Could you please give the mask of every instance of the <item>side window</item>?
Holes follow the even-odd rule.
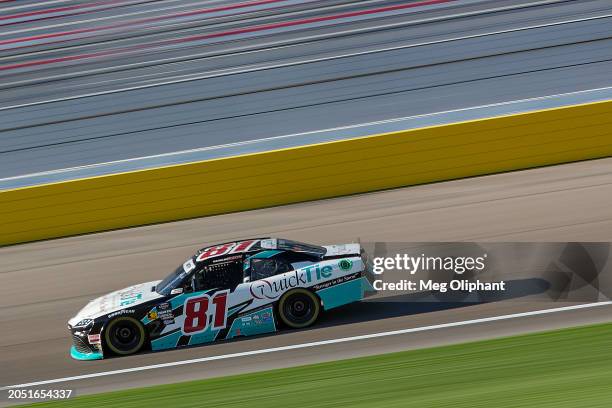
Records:
[[[199,291],[211,289],[229,289],[233,290],[242,280],[242,273],[241,262],[232,262],[223,264],[206,266],[196,272],[194,275],[192,284],[195,291]]]
[[[291,271],[293,269],[289,263],[284,260],[280,259],[277,259],[277,273],[283,273]]]
[[[286,260],[292,270],[301,268],[312,264],[320,261],[320,258],[313,256],[309,254],[296,252],[289,252],[285,254]]]
[[[291,266],[286,262],[282,260],[278,259],[262,258],[251,259],[251,281],[255,280],[262,279],[292,270]]]

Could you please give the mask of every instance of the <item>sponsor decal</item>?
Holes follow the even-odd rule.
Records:
[[[123,309],[109,314],[107,317],[110,318],[120,315],[128,314],[132,314],[136,312],[135,311],[134,309]]]
[[[340,269],[346,271],[351,269],[352,265],[352,261],[348,259],[343,259],[338,264]]]
[[[139,289],[133,288],[124,292],[120,292],[120,306],[127,306],[132,304],[135,303],[142,298],[143,294]]]
[[[187,273],[191,272],[194,268],[195,270],[195,264],[192,259],[190,259],[184,263],[183,266],[184,272]]]
[[[97,344],[101,343],[101,339],[100,334],[93,334],[87,336],[89,344]]]
[[[360,273],[354,273],[356,274],[347,275],[342,277],[336,278],[330,281],[324,282],[313,286],[312,289],[316,291],[323,289],[355,279],[360,277]]]
[[[99,306],[99,310],[101,313],[105,313],[109,308],[109,304],[110,300],[108,296],[103,296],[100,300]]]
[[[206,248],[197,256],[196,261],[201,262],[207,259],[228,254],[235,254],[239,253],[246,252],[258,242],[257,240],[249,240],[245,241],[228,243],[207,248]]]
[[[261,239],[260,245],[262,249],[277,249],[277,239],[263,239],[262,241]]]
[[[87,319],[83,319],[73,326],[74,327],[84,327],[89,325],[93,323],[94,321],[94,320],[90,318],[85,318]]]
[[[164,302],[157,305],[157,307],[153,309],[149,312],[148,316],[150,320],[154,320],[158,319],[162,320],[165,325],[170,325],[175,323],[173,312],[171,306],[170,302]]]
[[[158,318],[163,320],[163,321],[166,325],[173,324],[174,324],[174,317],[172,311],[173,310],[166,310],[164,311],[158,311],[157,316],[158,314]]]
[[[321,267],[318,263],[296,271],[271,278],[262,279],[251,283],[250,288],[250,292],[253,297],[257,299],[277,299],[283,293],[289,289],[297,287],[306,286],[311,283],[332,277],[333,267],[329,265]]]
[[[253,327],[260,326],[268,324],[271,320],[271,313],[265,310],[271,309],[268,307],[264,309],[260,309],[256,311],[252,311],[249,315],[240,317],[239,320],[241,327],[245,328],[248,327]]]
[[[269,320],[263,320],[265,319],[261,318],[259,314],[257,314],[253,316],[253,323],[257,325],[261,325],[268,321]]]
[[[217,292],[212,296],[206,294],[198,295],[185,299],[183,307],[183,312],[185,317],[182,328],[182,333],[186,335],[193,335],[205,331],[210,324],[212,330],[219,330],[225,328],[227,323],[227,299],[229,294],[229,290]]]
[[[235,255],[231,256],[218,259],[213,260],[212,262],[213,264],[230,262],[240,260],[242,259],[242,255]]]

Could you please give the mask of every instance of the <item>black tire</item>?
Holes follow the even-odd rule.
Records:
[[[305,289],[298,288],[290,291],[283,295],[279,301],[278,306],[278,316],[283,323],[289,327],[294,328],[304,328],[313,324],[317,319],[321,310],[320,302],[317,296],[311,292]]]
[[[141,349],[145,342],[146,335],[143,325],[137,320],[128,316],[123,316],[112,320],[108,323],[104,330],[104,335],[105,345],[114,353],[120,355],[127,355],[136,353]]]

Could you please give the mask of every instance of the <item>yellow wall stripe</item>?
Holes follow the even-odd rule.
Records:
[[[612,101],[607,101],[495,118],[383,134],[353,139],[247,155],[24,188],[0,192],[0,245],[10,244],[251,209],[377,190],[582,160],[612,156]]]

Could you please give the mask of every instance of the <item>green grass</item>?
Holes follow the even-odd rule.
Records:
[[[35,406],[88,407],[245,407],[383,407],[497,407],[612,407],[612,323],[512,337],[325,363],[278,370],[86,396],[58,403],[43,403]]]

